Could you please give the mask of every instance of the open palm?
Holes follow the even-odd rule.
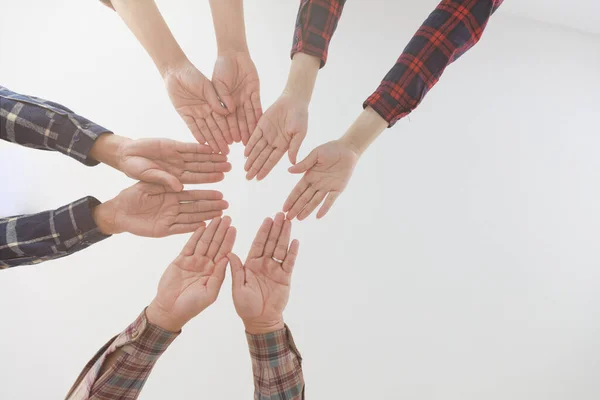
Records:
[[[262,108],[260,98],[260,82],[256,68],[248,52],[233,52],[220,55],[215,64],[212,79],[215,90],[222,101],[232,113],[228,115],[225,122],[224,117],[215,115],[215,119],[221,128],[228,143],[241,142],[247,144],[249,138],[262,114]]]

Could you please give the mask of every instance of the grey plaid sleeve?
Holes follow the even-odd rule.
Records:
[[[0,270],[21,265],[29,265],[70,255],[108,237],[99,230],[92,217],[92,209],[101,203],[93,197],[86,197],[57,209],[34,214],[9,217],[0,219]]]
[[[97,138],[104,133],[113,133],[107,129],[90,121],[59,104],[35,97],[19,94],[0,86],[0,139],[36,149],[58,151],[86,165],[91,166],[98,165],[97,161],[89,157],[89,153]]]

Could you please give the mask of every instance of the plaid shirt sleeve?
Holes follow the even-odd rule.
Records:
[[[179,334],[170,332],[148,322],[144,310],[138,318],[121,333],[105,344],[87,364],[66,397],[67,400],[136,400],[157,361]],[[100,370],[108,355],[118,350],[121,350],[117,360],[103,375],[99,376]]]
[[[364,103],[364,107],[370,106],[388,122],[390,127],[417,107],[427,93],[439,80],[446,67],[461,56],[479,41],[490,17],[504,0],[443,0],[426,20],[409,43],[391,70],[387,74],[379,87]]]
[[[321,61],[321,68],[326,64],[329,44],[336,29],[344,7],[346,0],[301,0],[295,28],[293,46],[291,53],[292,57],[299,52],[314,56],[319,57]]]
[[[62,257],[74,253],[108,237],[99,231],[92,217],[92,209],[101,203],[93,197],[86,197],[57,209],[30,215],[23,215],[4,218],[0,218],[0,269],[23,265],[36,264],[48,260]]]
[[[283,329],[272,333],[261,335],[252,335],[247,333],[247,339],[252,360],[255,389],[254,400],[305,400],[305,385],[301,366],[302,358],[295,344],[288,326]]]
[[[105,128],[90,121],[59,104],[35,97],[19,94],[0,86],[0,139],[33,148],[60,152],[86,165],[91,166],[98,165],[97,161],[89,157],[89,153],[97,138],[102,134],[111,132]]]

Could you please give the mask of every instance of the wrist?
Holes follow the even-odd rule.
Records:
[[[320,67],[320,58],[301,53],[294,54],[294,56],[284,93],[294,96],[308,103],[311,101],[312,95]]]
[[[119,165],[122,146],[131,139],[112,134],[104,134],[99,137],[96,140],[90,151],[90,157],[100,162],[120,170]]]
[[[146,316],[148,320],[151,324],[155,325],[165,330],[175,333],[181,331],[185,323],[174,318],[154,299],[151,303],[146,310]]]
[[[285,326],[282,315],[280,317],[264,321],[250,320],[243,320],[246,332],[252,335],[258,335],[270,333],[283,329]]]
[[[108,201],[97,206],[92,210],[92,217],[96,225],[101,232],[106,235],[111,235],[121,233],[121,231],[116,227],[115,220],[115,209],[112,201]]]
[[[343,136],[339,140],[340,142],[360,156],[376,138],[380,134],[389,126],[388,122],[384,119],[374,110],[369,106],[363,111]]]

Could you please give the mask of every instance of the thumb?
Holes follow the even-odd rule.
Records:
[[[222,258],[215,266],[214,270],[209,279],[207,283],[208,289],[216,294],[219,292],[226,275],[226,268],[229,260],[226,258]]]
[[[317,149],[314,149],[305,159],[289,168],[288,171],[295,174],[304,173],[316,164],[318,159],[318,154]]]
[[[183,184],[174,176],[160,169],[153,168],[143,171],[140,175],[140,180],[145,182],[159,184],[169,188],[176,192],[181,192],[183,189]]]
[[[297,156],[299,150],[304,138],[304,135],[297,134],[292,137],[292,138],[288,152],[289,159],[291,163],[295,165],[296,164]]]
[[[245,280],[243,265],[241,261],[238,256],[230,252],[227,256],[228,261],[229,261],[232,274],[232,283],[233,289],[243,287]]]
[[[214,112],[220,115],[227,115],[231,112],[227,108],[223,106],[211,81],[209,81],[204,87],[204,95],[206,100],[209,104]]]
[[[213,81],[213,85],[217,95],[225,105],[229,113],[235,111],[235,106],[233,98],[229,90],[225,84],[221,82],[217,81]]]

